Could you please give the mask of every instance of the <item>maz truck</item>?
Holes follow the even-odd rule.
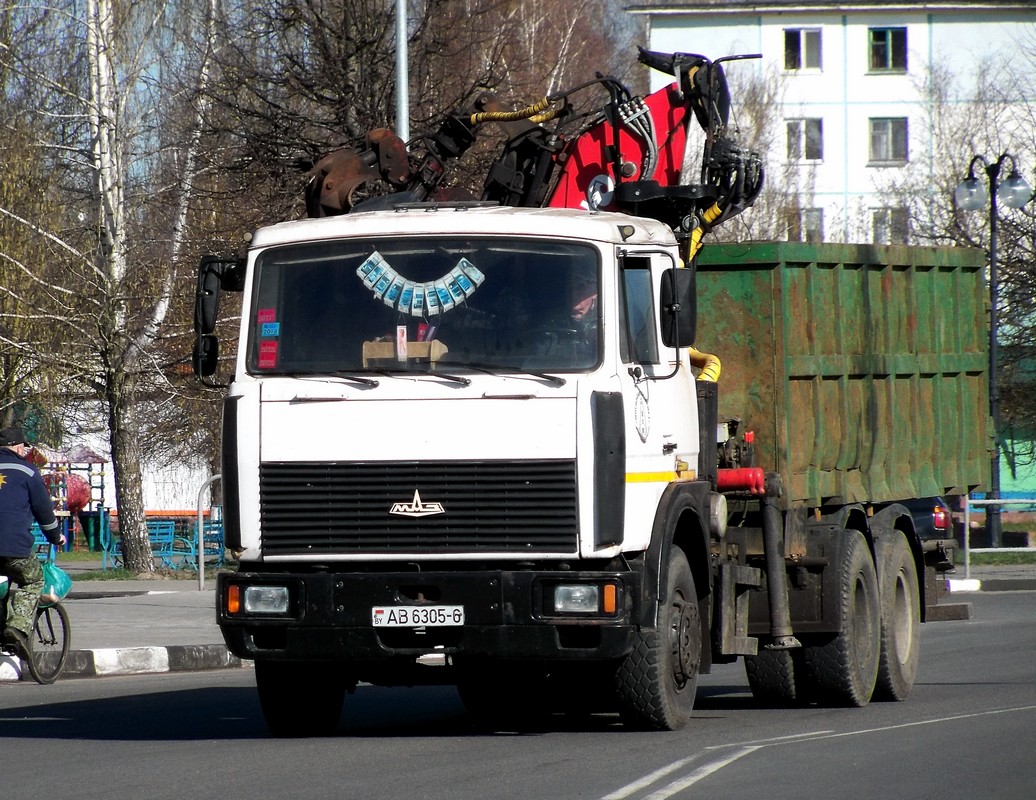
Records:
[[[538,723],[554,712],[610,712],[636,727],[677,730],[692,714],[698,674],[741,658],[754,695],[767,702],[861,706],[873,698],[903,700],[911,690],[919,661],[919,627],[938,601],[937,569],[948,564],[942,542],[921,542],[903,500],[967,492],[988,478],[983,254],[961,249],[767,243],[700,246],[703,233],[751,205],[763,180],[758,156],[727,139],[721,65],[698,56],[643,54],[678,76],[678,83],[643,101],[610,84],[605,109],[566,137],[544,122],[542,107],[512,114],[493,110],[454,115],[422,147],[401,148],[388,131],[371,134],[365,147],[317,166],[308,195],[310,217],[256,230],[243,256],[203,259],[198,282],[194,367],[207,381],[220,370],[216,324],[221,293],[240,292],[241,322],[223,409],[222,476],[225,540],[238,568],[217,578],[217,616],[230,651],[253,662],[262,711],[274,735],[326,735],[338,725],[345,694],[360,685],[455,684],[475,720],[494,729]],[[443,194],[437,172],[488,121],[515,128],[478,201],[457,201]],[[707,135],[700,182],[688,183],[683,166],[689,123],[695,117]],[[391,193],[356,203],[358,176],[390,182]]]

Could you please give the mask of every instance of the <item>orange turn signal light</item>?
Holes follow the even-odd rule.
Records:
[[[241,608],[241,594],[239,585],[232,584],[227,587],[226,596],[226,606],[228,614],[236,614],[240,612]]]
[[[610,614],[615,614],[617,607],[617,588],[615,584],[605,584],[603,587],[603,612]]]

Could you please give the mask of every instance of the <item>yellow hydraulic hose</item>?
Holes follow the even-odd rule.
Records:
[[[550,100],[546,97],[532,105],[520,110],[509,112],[488,111],[471,114],[470,122],[473,126],[487,121],[507,122],[530,118],[547,110],[550,106]]]
[[[551,120],[559,116],[563,109],[554,108],[539,114],[529,117],[529,121],[535,124],[540,124]]]
[[[693,347],[689,348],[690,363],[695,367],[701,370],[698,379],[704,382],[717,382],[721,372],[721,364],[719,358],[712,354],[702,352]]]
[[[687,260],[692,260],[702,246],[701,241],[709,226],[713,222],[724,212],[717,202],[702,213],[702,221],[704,222],[692,231],[689,238]]]

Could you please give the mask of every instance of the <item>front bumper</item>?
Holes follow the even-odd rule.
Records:
[[[640,590],[636,573],[599,571],[501,570],[480,571],[398,572],[243,572],[219,575],[217,586],[217,619],[229,649],[237,656],[250,659],[378,662],[433,653],[468,658],[559,660],[585,659],[606,660],[625,656],[633,646]],[[555,614],[550,605],[554,584],[578,582],[598,583],[611,580],[619,587],[616,612],[591,616]],[[464,606],[465,625],[418,629],[373,627],[372,607],[423,604]],[[258,585],[288,586],[288,613],[281,615],[256,615],[228,611],[228,590],[233,586]]]

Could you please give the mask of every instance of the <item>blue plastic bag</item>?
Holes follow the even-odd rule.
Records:
[[[64,598],[70,591],[72,584],[71,577],[50,560],[42,564],[44,579],[44,586],[41,593],[40,604],[45,606],[54,604]]]

